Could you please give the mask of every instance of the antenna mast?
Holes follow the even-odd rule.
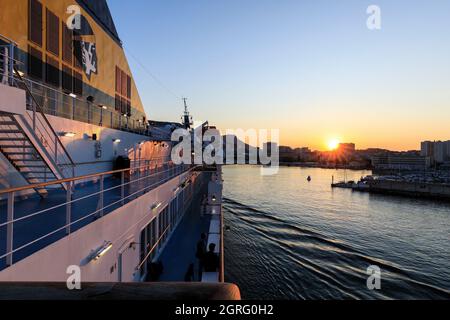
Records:
[[[182,98],[182,99],[184,103],[184,111],[183,120],[183,124],[186,129],[191,128],[189,127],[193,124],[192,123],[191,117],[188,110],[187,102],[187,98]]]

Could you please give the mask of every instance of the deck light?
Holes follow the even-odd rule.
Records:
[[[16,70],[13,71],[14,74],[18,74],[21,78],[22,77],[24,76],[24,72],[20,71],[20,70],[16,72]]]
[[[153,210],[157,210],[162,204],[161,202],[157,203],[156,203],[152,205],[151,209]]]
[[[73,94],[75,93],[70,93],[69,96],[73,98],[77,98],[77,95]]]
[[[62,135],[65,137],[74,137],[76,134],[77,133],[71,132],[62,132]]]
[[[100,105],[101,108],[105,110],[106,110],[109,108],[105,105]]]
[[[215,202],[216,200],[216,198],[214,194],[212,197],[212,201]]]
[[[121,141],[121,139],[113,139],[113,142],[116,143],[120,143]]]
[[[91,261],[93,260],[97,260],[107,253],[106,252],[110,250],[112,247],[112,242],[108,241],[105,241],[102,246],[93,251],[89,257]]]

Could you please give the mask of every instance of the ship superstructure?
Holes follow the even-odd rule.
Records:
[[[194,281],[223,282],[223,230],[221,201],[222,183],[220,166],[176,165],[171,161],[172,143],[170,139],[172,131],[187,125],[177,123],[148,121],[106,1],[101,0],[1,0],[0,8],[0,150],[0,281],[42,281],[65,282],[72,266],[80,268],[82,281],[99,282],[183,281],[186,270],[193,262],[197,266],[195,251],[201,233],[207,234],[207,244],[214,243],[220,262],[216,272],[202,272]]]

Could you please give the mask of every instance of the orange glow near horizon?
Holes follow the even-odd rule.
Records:
[[[339,147],[340,141],[336,138],[332,138],[334,139],[329,140],[327,143],[328,150],[332,151],[337,149]]]

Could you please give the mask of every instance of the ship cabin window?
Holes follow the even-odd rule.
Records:
[[[59,18],[53,13],[49,10],[47,8],[46,15],[47,20],[46,37],[46,45],[47,51],[55,55],[55,56],[59,56]]]
[[[73,62],[73,35],[72,30],[69,29],[64,21],[62,21],[62,57],[63,61],[67,63],[71,66],[72,66]]]
[[[74,67],[79,70],[82,70],[82,50],[80,41],[74,41],[73,44],[74,62]]]
[[[72,93],[73,91],[73,86],[72,69],[64,65],[63,64],[62,71],[62,87],[64,91],[68,93]]]
[[[37,0],[29,0],[28,10],[29,8],[28,36],[30,41],[39,46],[42,47],[43,37],[43,27],[42,29],[43,21],[43,7],[41,3]]]
[[[121,100],[120,96],[116,94],[115,99],[115,109],[117,112],[121,112]]]
[[[157,219],[155,218],[141,231],[140,238],[140,262],[145,262],[141,270],[141,275],[147,274],[149,264],[152,263],[153,259],[156,254],[155,245],[156,247],[158,239],[157,228]]]
[[[73,72],[73,93],[79,96],[81,96],[83,93],[83,87],[82,74],[78,72],[74,71]]]
[[[29,45],[28,52],[28,74],[33,77],[42,80],[43,78],[43,67],[42,56],[42,52],[30,46]]]
[[[171,202],[165,209],[160,212],[158,216],[154,219],[141,231],[140,238],[140,262],[145,262],[143,267],[141,270],[141,275],[145,275],[149,270],[148,265],[152,263],[157,253],[168,239],[170,233],[174,228],[178,221],[182,218],[183,210],[182,204],[183,200],[183,193],[187,191],[185,189],[174,199]]]
[[[46,61],[47,59],[46,68],[46,82],[55,86],[59,87],[60,85],[60,80],[59,63],[58,61],[52,58],[48,55],[47,54]]]
[[[131,77],[118,67],[116,66],[115,86],[116,92],[116,101],[115,110],[119,112],[124,115],[131,116]]]

